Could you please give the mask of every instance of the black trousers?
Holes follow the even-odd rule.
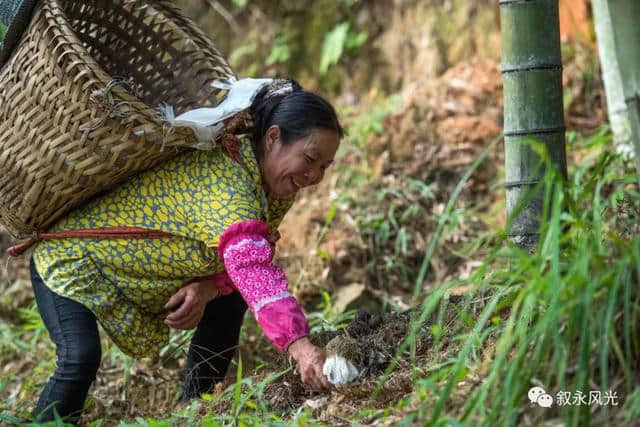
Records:
[[[57,294],[46,288],[31,259],[30,268],[32,284],[38,308],[45,325],[56,347],[57,361],[57,368],[42,391],[33,415],[39,422],[54,420],[54,409],[61,416],[71,422],[76,422],[82,410],[89,389],[96,376],[101,360],[101,347],[96,318],[93,313],[81,304]],[[186,400],[211,391],[215,384],[223,379],[235,352],[244,315],[247,307],[239,293],[235,292],[227,296],[217,298],[209,302],[193,336],[188,352],[182,398]]]

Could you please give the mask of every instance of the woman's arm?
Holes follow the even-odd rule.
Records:
[[[280,349],[286,350],[291,343],[309,334],[308,324],[305,316],[294,297],[288,290],[288,281],[282,269],[272,262],[273,250],[267,239],[268,227],[263,221],[244,221],[231,227],[221,236],[218,252],[223,261],[228,275],[235,287],[241,294],[268,338]]]
[[[288,282],[283,270],[272,262],[273,254],[273,247],[267,239],[268,227],[263,221],[247,221],[230,228],[220,239],[219,254],[224,262],[226,270],[235,287],[241,294],[267,337],[280,349],[287,350],[299,365],[302,381],[317,390],[328,387],[328,382],[322,371],[325,355],[323,351],[311,343],[308,338],[309,331],[308,322],[298,303],[288,289]]]

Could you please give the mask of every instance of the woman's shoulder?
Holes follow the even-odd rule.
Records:
[[[201,175],[205,182],[222,183],[227,183],[241,187],[249,185],[250,187],[261,186],[261,179],[259,167],[249,140],[241,139],[238,147],[234,150],[229,150],[223,146],[217,148],[211,151],[204,151],[198,154],[197,158],[200,163],[201,168]]]
[[[227,154],[223,147],[217,147],[211,150],[194,150],[179,155],[147,171],[130,181],[134,185],[146,185],[150,183],[160,181],[168,184],[172,182],[181,185],[186,184],[190,186],[196,184],[206,185],[211,184],[220,184],[224,181],[233,180],[245,180],[249,177],[250,173]]]

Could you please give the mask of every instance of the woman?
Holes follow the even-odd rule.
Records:
[[[38,307],[57,350],[58,367],[42,392],[34,414],[41,420],[52,420],[55,412],[76,420],[101,362],[101,352],[97,322],[125,353],[138,357],[155,354],[168,339],[168,328],[196,329],[188,353],[183,398],[187,399],[208,391],[224,377],[237,344],[242,320],[248,307],[269,339],[297,361],[303,382],[317,390],[329,386],[321,370],[326,355],[308,340],[308,323],[299,305],[287,290],[287,280],[282,270],[272,262],[278,226],[300,188],[318,183],[335,156],[343,131],[332,106],[321,97],[301,89],[295,82],[279,80],[259,91],[249,110],[253,119],[253,135],[231,155],[221,149],[187,153],[135,177],[110,192],[71,212],[54,226],[51,231],[116,227],[137,227],[171,233],[171,237],[138,239],[64,239],[39,242],[31,263],[32,282]]]

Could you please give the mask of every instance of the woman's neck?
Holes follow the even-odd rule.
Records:
[[[263,190],[267,198],[269,197],[270,193],[265,178],[264,179],[265,174],[264,167],[264,158],[260,159],[257,159],[258,168],[260,173],[261,182]]]

